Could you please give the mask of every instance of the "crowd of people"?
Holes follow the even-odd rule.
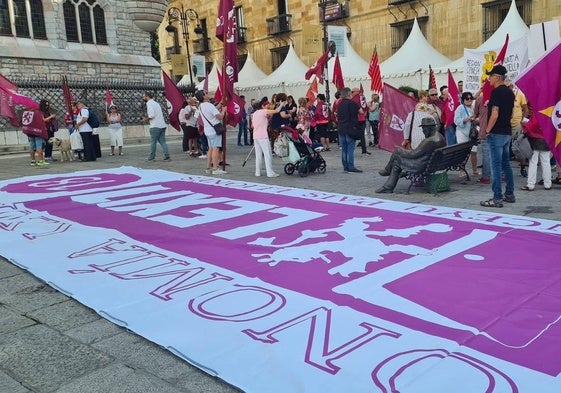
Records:
[[[550,191],[552,184],[561,184],[561,169],[557,164],[557,178],[551,179],[552,166],[555,162],[551,155],[531,106],[524,95],[507,77],[506,68],[498,64],[488,74],[488,81],[493,89],[487,98],[481,90],[475,93],[463,91],[462,81],[458,82],[459,104],[454,111],[445,110],[449,94],[447,86],[411,93],[418,99],[418,103],[405,119],[403,130],[403,142],[380,175],[390,177],[384,186],[375,192],[393,192],[401,170],[415,160],[417,165],[423,165],[432,151],[441,145],[452,145],[471,141],[473,145],[469,161],[472,173],[481,184],[491,184],[493,197],[480,203],[485,207],[502,207],[504,202],[515,203],[513,170],[510,161],[519,161],[521,177],[527,178],[527,184],[520,188],[524,191],[533,191],[538,184]],[[238,125],[237,146],[253,146],[255,153],[255,176],[260,176],[264,168],[267,177],[280,176],[273,170],[274,144],[285,126],[293,129],[316,151],[330,151],[335,142],[340,150],[342,170],[347,173],[362,173],[355,165],[355,149],[360,146],[362,154],[370,155],[368,148],[376,147],[380,144],[379,126],[382,101],[377,93],[367,100],[362,89],[346,87],[335,94],[335,100],[331,106],[323,93],[318,94],[315,100],[278,93],[271,97],[253,98],[242,109],[242,117]],[[187,95],[178,117],[183,134],[182,149],[187,156],[206,159],[206,173],[216,175],[226,174],[223,150],[223,136],[216,133],[215,125],[222,122],[227,115],[227,106],[212,101],[207,92],[198,91],[193,95]],[[80,160],[94,161],[101,156],[99,137],[88,121],[91,113],[83,101],[72,102],[72,112],[66,114],[65,122],[73,141],[80,135],[72,149]],[[161,106],[154,100],[152,92],[143,92],[142,98],[146,104],[146,114],[141,120],[149,124],[150,146],[147,161],[155,161],[157,145],[161,146],[164,162],[171,159],[165,136],[167,125]],[[109,133],[110,148],[109,155],[123,155],[123,134],[121,113],[115,105],[110,105],[104,119]],[[41,138],[29,136],[31,165],[44,166],[53,161],[51,145]],[[50,139],[59,126],[47,100],[41,100],[40,108]],[[533,155],[526,157],[513,157],[512,143],[522,133],[529,139]],[[538,166],[542,168],[542,180],[537,179]],[[459,175],[466,177],[468,169],[464,167]],[[472,137],[475,128],[477,132],[477,141]]]

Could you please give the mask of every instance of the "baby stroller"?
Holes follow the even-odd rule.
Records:
[[[285,159],[289,161],[284,167],[284,172],[288,175],[292,175],[296,170],[300,177],[305,177],[309,174],[317,170],[318,173],[323,174],[326,172],[326,162],[323,158],[320,153],[323,149],[323,147],[312,148],[311,140],[305,140],[305,136],[300,134],[298,130],[285,125],[280,129],[289,140],[289,154]],[[292,149],[296,151],[290,151]]]

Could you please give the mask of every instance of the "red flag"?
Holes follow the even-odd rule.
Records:
[[[222,82],[220,82],[215,92],[214,99],[215,102],[221,102],[223,97],[221,85],[222,85]],[[218,69],[217,70],[218,81],[222,81],[222,75]]]
[[[238,81],[237,38],[238,40],[236,15],[234,5],[234,0],[220,0],[218,11],[218,17],[216,31],[216,37],[224,43],[224,48],[222,70],[222,78],[220,78],[224,101],[228,100],[228,92],[233,92],[233,84]]]
[[[319,79],[319,83],[323,84],[324,78],[323,76],[326,63],[327,63],[331,49],[331,45],[329,45],[327,49],[323,55],[319,58],[305,74],[305,80],[309,80],[312,75],[316,75]]]
[[[344,80],[341,67],[339,57],[337,52],[335,59],[333,73],[333,83],[339,91],[343,89],[345,87]]]
[[[509,34],[507,34],[502,48],[501,49],[494,62],[494,65],[501,65],[505,59],[509,41]],[[484,103],[487,103],[490,98],[491,92],[493,89],[493,87],[487,79],[486,79],[482,88],[483,100]]]
[[[113,101],[109,88],[107,88],[106,91],[106,110],[107,114],[109,111],[109,107],[113,105],[114,105]]]
[[[38,109],[24,111],[22,117],[22,130],[24,134],[31,136],[37,136],[43,139],[48,139],[48,135],[46,125],[43,117],[43,113]]]
[[[544,137],[558,163],[561,163],[561,75],[559,71],[561,68],[561,42],[558,42],[554,47],[547,52],[540,58],[521,73],[515,83],[522,91],[526,96],[533,109],[533,116],[537,116],[537,119]]]
[[[68,114],[72,117],[73,112],[71,104],[74,100],[74,98],[69,88],[66,76],[62,76],[62,84],[63,96],[66,109]]]
[[[444,106],[445,118],[445,127],[449,126],[453,123],[454,119],[454,113],[456,109],[460,104],[460,94],[456,83],[450,70],[448,68],[448,98]]]
[[[437,89],[436,79],[435,76],[434,71],[431,66],[430,64],[429,67],[429,82],[427,91],[429,91],[431,89]]]
[[[306,93],[306,97],[308,100],[308,102],[314,102],[316,99],[318,92],[318,84],[317,79],[318,78],[314,77],[312,82]]]
[[[178,117],[180,111],[184,102],[184,96],[171,79],[167,74],[168,73],[163,72],[163,76],[165,97],[167,101],[168,107],[169,121],[170,125],[178,131],[181,131],[180,123]]]
[[[29,97],[18,93],[18,86],[2,75],[0,75],[0,116],[8,118],[12,126],[20,126],[20,121],[15,111],[15,106],[20,105],[30,109],[39,109],[39,104]]]
[[[375,46],[369,66],[368,73],[371,79],[371,86],[370,90],[381,95],[383,86],[381,73],[380,69],[378,56],[376,47]]]
[[[379,147],[388,151],[393,151],[395,147],[401,145],[403,140],[404,124],[408,114],[413,111],[418,101],[401,91],[385,83],[383,85],[383,93],[384,101],[381,107],[379,127]]]

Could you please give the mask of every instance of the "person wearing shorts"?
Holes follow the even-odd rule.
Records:
[[[45,166],[50,164],[44,160],[43,148],[45,141],[41,137],[37,136],[28,136],[30,153],[31,161],[31,166]]]

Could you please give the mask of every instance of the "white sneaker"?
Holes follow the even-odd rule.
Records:
[[[227,171],[225,171],[219,168],[220,169],[213,170],[212,173],[214,175],[227,174]]]
[[[206,170],[205,168],[205,173],[208,174],[212,174],[213,170],[209,168],[207,168]]]
[[[271,175],[267,175],[267,177],[272,178],[281,176],[277,173],[275,173]]]
[[[260,177],[261,175],[262,174],[258,174],[256,173],[255,175],[256,177]]]
[[[205,154],[203,154],[198,157],[199,158],[204,158],[202,159],[207,158],[207,155]]]

